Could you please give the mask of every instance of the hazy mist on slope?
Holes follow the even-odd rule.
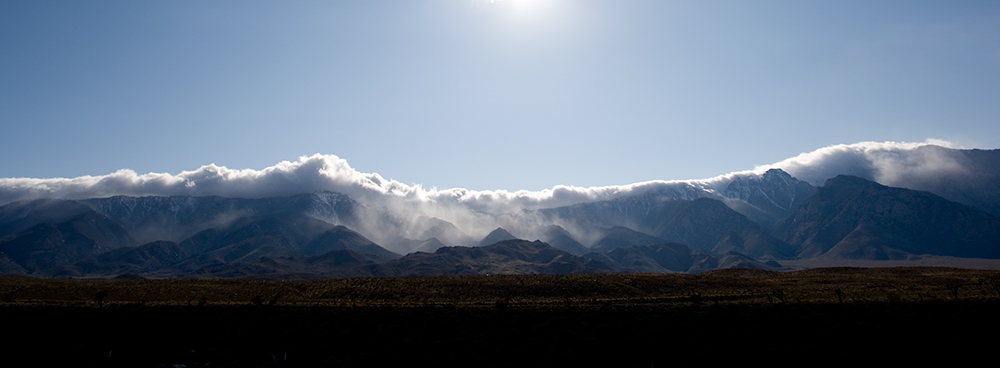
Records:
[[[968,170],[955,160],[952,150],[927,148],[954,146],[946,141],[930,140],[922,143],[887,142],[866,142],[825,147],[769,165],[760,165],[752,170],[731,173],[699,180],[652,181],[625,185],[586,188],[564,185],[541,191],[476,191],[459,188],[445,189],[429,188],[384,178],[376,173],[362,173],[352,168],[345,160],[333,155],[301,156],[297,162],[284,161],[262,170],[236,170],[211,164],[177,174],[157,173],[139,174],[125,168],[109,175],[50,179],[0,178],[0,205],[24,199],[45,198],[76,199],[107,197],[115,195],[142,196],[166,196],[175,195],[256,198],[326,191],[343,193],[368,206],[387,209],[393,212],[440,218],[453,223],[474,238],[499,226],[530,228],[534,220],[529,216],[522,216],[523,211],[605,200],[655,191],[661,195],[682,199],[691,199],[720,191],[736,177],[760,175],[770,168],[780,168],[801,180],[817,185],[838,174],[849,174],[873,180],[885,185],[907,187],[909,183],[919,183],[935,176],[962,173]]]

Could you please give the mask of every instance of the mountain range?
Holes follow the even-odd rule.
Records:
[[[949,164],[932,172],[925,166],[898,164],[894,166],[850,165],[836,169],[795,167],[811,180],[801,180],[780,168],[731,174],[708,185],[696,182],[671,182],[647,186],[599,199],[585,198],[564,205],[526,206],[514,211],[429,204],[402,197],[391,200],[327,191],[252,198],[182,195],[160,196],[119,195],[78,199],[37,198],[14,201],[0,207],[0,273],[55,277],[110,277],[127,274],[149,277],[220,277],[299,278],[370,276],[624,272],[701,272],[721,268],[787,269],[787,264],[808,259],[813,264],[884,260],[904,261],[943,257],[966,259],[1000,259],[1000,150],[960,150],[928,145],[909,150],[907,157],[932,156]],[[831,172],[821,183],[814,172]]]

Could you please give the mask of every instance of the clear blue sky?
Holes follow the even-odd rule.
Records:
[[[1000,148],[1000,1],[768,1],[408,0],[404,1],[0,1],[0,177],[67,177],[108,174],[122,168],[174,174],[211,163],[238,169],[259,169],[314,153],[339,155],[360,171],[427,187],[476,189],[539,190],[557,185],[598,186],[662,179],[699,179],[770,163],[827,145],[865,141],[919,141],[938,137],[967,147]]]

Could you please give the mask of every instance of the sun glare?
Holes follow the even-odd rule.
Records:
[[[507,5],[511,7],[516,11],[522,13],[532,12],[537,10],[542,4],[545,0],[491,0],[491,3],[496,4],[503,4]]]
[[[530,0],[509,0],[517,11],[525,12],[526,11],[530,11],[535,2],[536,1]]]

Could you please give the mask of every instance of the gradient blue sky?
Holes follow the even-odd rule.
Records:
[[[333,2],[217,1],[0,1],[0,177],[69,177],[107,174],[126,167],[136,171],[178,173],[212,163],[236,169],[259,169],[314,153],[339,155],[358,170],[425,187],[540,190],[560,184],[586,186],[624,184],[657,179],[698,179],[756,167],[829,145],[865,141],[923,141],[928,138],[946,139],[965,147],[1000,148],[1000,1],[763,1],[411,0]]]

